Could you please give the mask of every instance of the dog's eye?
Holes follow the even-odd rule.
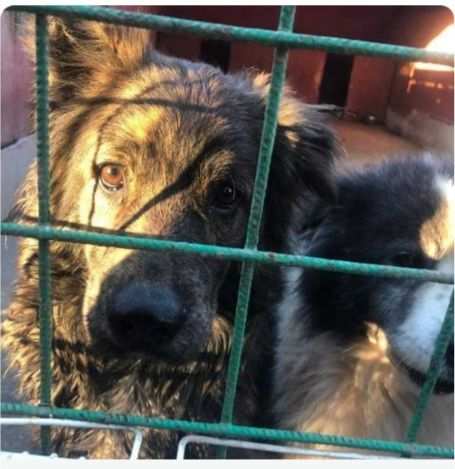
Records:
[[[99,179],[104,189],[111,192],[115,192],[120,190],[124,187],[125,181],[125,172],[124,167],[118,164],[109,163],[102,166],[99,171]]]
[[[216,186],[213,192],[212,199],[212,205],[217,209],[223,211],[227,211],[233,207],[237,199],[237,192],[233,181],[229,180],[228,181],[224,181]]]

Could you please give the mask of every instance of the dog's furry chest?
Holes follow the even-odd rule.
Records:
[[[139,369],[134,373],[125,376],[107,391],[96,396],[92,396],[90,407],[110,413],[136,415],[168,419],[216,423],[220,421],[226,378],[224,372],[206,379],[203,374],[199,380],[190,375],[185,379],[179,378],[165,380],[156,375],[153,379],[144,379],[144,371]],[[128,458],[133,442],[133,432],[121,431],[102,432],[94,430],[83,432],[76,430],[67,429],[56,433],[54,441],[57,451],[64,455],[86,454],[91,458]],[[163,458],[172,459],[176,457],[178,442],[186,433],[174,430],[165,430],[145,429],[140,458]],[[241,424],[250,424],[254,421],[257,410],[257,391],[249,379],[243,379],[239,386],[237,398],[239,404],[236,408],[235,422]],[[204,445],[190,445],[185,453],[187,458],[214,458],[216,447]],[[74,402],[72,406],[79,407]],[[237,457],[235,451],[232,457]],[[247,457],[242,453],[240,457]]]
[[[277,399],[276,412],[280,419],[280,426],[301,431],[341,435],[360,438],[371,438],[387,440],[403,440],[416,408],[420,389],[407,375],[405,371],[390,360],[387,349],[388,345],[384,335],[378,328],[374,328],[368,337],[348,348],[340,346],[328,333],[306,339],[304,350],[306,360],[295,361],[296,347],[281,348],[281,352],[288,360],[282,360],[278,375],[284,384],[276,394]],[[453,395],[432,396],[419,432],[418,441],[422,443],[449,446],[453,446]]]
[[[124,415],[131,415],[205,422],[219,422],[224,394],[225,372],[229,348],[211,356],[202,366],[199,361],[195,367],[171,369],[153,367],[144,360],[128,361],[108,359],[103,362],[92,356],[82,344],[73,341],[73,334],[61,336],[61,328],[55,330],[53,357],[53,402],[56,407],[86,409]],[[3,326],[11,364],[21,368],[21,390],[34,404],[39,402],[39,387],[35,378],[39,361],[39,335],[36,320],[36,313],[33,309],[21,310],[21,315],[5,322]],[[127,458],[131,450],[134,434],[130,431],[107,431],[74,429],[61,427],[52,430],[55,451],[64,456],[75,456],[86,455],[92,458]],[[184,435],[177,431],[145,429],[140,458],[175,458],[178,441]],[[236,421],[240,423],[250,422],[256,410],[256,392],[252,381],[243,377],[238,390],[238,398],[243,414],[237,416]],[[213,448],[201,445],[189,445],[187,456],[195,458],[212,456]],[[71,311],[67,309],[65,317],[67,322],[72,317]]]
[[[91,375],[92,381],[85,384],[89,388],[83,392],[90,394],[91,403],[82,402],[79,396],[72,396],[71,402],[61,402],[65,406],[89,408],[115,414],[128,415],[137,415],[155,418],[187,420],[191,422],[195,420],[213,422],[218,420],[222,403],[223,377],[212,380],[192,380],[190,376],[185,379],[178,375],[174,380],[163,376],[162,372],[147,376],[141,367],[133,364],[131,372],[120,377],[106,375],[111,371]],[[92,458],[127,458],[131,450],[133,437],[132,431],[101,431],[93,430],[85,431],[70,429],[61,429],[54,434],[54,441],[57,451],[64,455],[85,454]],[[175,458],[178,441],[183,435],[176,431],[144,429],[144,438],[140,456],[144,458]],[[208,450],[204,447],[189,448],[189,457],[208,457]],[[106,388],[113,380],[117,383]]]

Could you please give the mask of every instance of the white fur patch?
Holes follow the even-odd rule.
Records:
[[[447,310],[453,289],[452,285],[427,282],[417,290],[410,314],[395,334],[390,337],[393,347],[403,361],[409,366],[423,373],[427,371],[431,358],[435,343]],[[421,243],[427,255],[440,260],[437,265],[436,270],[448,273],[453,273],[454,267],[454,255],[453,251],[455,227],[455,190],[453,180],[439,175],[434,181],[435,185],[442,195],[441,209],[437,211],[432,219],[422,226],[421,235]]]
[[[441,197],[438,209],[424,222],[420,228],[419,235],[420,247],[427,256],[435,260],[443,259],[447,252],[453,248],[453,244],[455,228],[455,194],[453,181],[446,177],[438,176],[434,181],[435,189],[440,193]]]
[[[449,233],[451,237],[452,245],[453,247],[453,243],[455,234],[455,188],[454,179],[443,178],[441,177],[436,179],[436,184],[443,196],[447,203],[448,209],[448,213],[447,220],[449,227]]]
[[[423,373],[428,369],[435,343],[441,328],[450,300],[453,289],[452,285],[427,282],[418,289],[410,313],[397,332],[390,337],[393,347],[405,364]],[[444,272],[453,272],[453,254],[451,251],[444,259],[439,262],[437,270]]]
[[[277,309],[276,318],[278,318],[278,332],[279,342],[286,341],[292,321],[295,316],[297,310],[302,307],[300,300],[299,302],[298,287],[298,282],[302,273],[302,269],[294,267],[287,267],[284,274],[285,280],[283,299],[279,304]]]
[[[455,191],[454,180],[440,176],[438,178],[437,176],[435,183],[436,185],[447,200],[452,206],[454,202],[455,198]]]
[[[283,266],[282,269],[284,273],[284,287],[282,301],[279,302],[275,315],[278,320],[277,326],[279,342],[286,341],[292,326],[292,321],[295,321],[295,317],[296,313],[302,306],[299,296],[298,289],[300,279],[303,274],[303,269],[298,267],[289,267]],[[288,248],[290,252],[301,254],[304,249],[303,243],[299,239],[298,235],[290,229],[288,235]]]

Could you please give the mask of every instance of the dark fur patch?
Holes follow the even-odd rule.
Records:
[[[361,172],[349,174],[339,179],[337,204],[329,210],[325,209],[325,218],[314,238],[308,255],[350,261],[431,269],[435,267],[436,261],[428,257],[419,247],[419,233],[423,224],[435,214],[439,207],[441,196],[434,183],[438,173],[451,177],[450,167],[443,162],[410,159],[389,162]],[[387,286],[408,281],[410,288],[419,281],[389,279],[356,275],[349,275],[313,270],[309,270],[305,275],[302,291],[305,299],[319,313],[312,316],[313,327],[320,332],[329,330],[349,339],[364,334],[364,321],[382,322],[384,318],[375,317],[373,302],[375,292],[380,295]],[[413,254],[408,260],[400,258],[399,254],[404,252]],[[397,313],[405,310],[404,306],[393,310]],[[319,213],[324,212],[324,207],[320,206]],[[398,323],[401,319],[395,315],[395,319]],[[326,291],[334,292],[327,296]]]

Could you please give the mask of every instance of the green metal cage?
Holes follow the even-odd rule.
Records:
[[[8,403],[1,403],[1,414],[54,418],[130,427],[145,427],[195,433],[211,436],[246,438],[258,441],[309,443],[392,453],[398,456],[454,458],[454,449],[415,443],[424,412],[438,377],[442,360],[453,332],[453,296],[436,343],[426,380],[422,387],[416,408],[403,441],[385,441],[332,435],[240,426],[233,423],[233,414],[251,286],[256,263],[269,263],[355,274],[385,277],[422,279],[434,282],[453,284],[453,275],[428,270],[394,267],[257,251],[259,231],[267,185],[277,122],[277,112],[286,72],[288,49],[293,48],[307,48],[339,53],[388,57],[398,60],[428,62],[453,65],[453,55],[414,48],[339,38],[292,33],[296,6],[281,6],[278,31],[230,26],[93,6],[18,6],[11,9],[36,14],[36,44],[37,66],[36,72],[39,212],[38,225],[28,225],[6,222],[1,223],[1,234],[39,239],[40,336],[41,358],[41,393],[39,406]],[[159,31],[189,33],[207,38],[235,41],[253,41],[275,48],[271,82],[262,133],[254,191],[243,249],[167,241],[121,234],[111,235],[80,230],[63,230],[52,227],[50,222],[49,203],[48,70],[47,15],[74,16],[89,20],[147,28]],[[123,247],[131,249],[160,250],[187,252],[243,262],[242,266],[226,386],[220,423],[199,422],[156,418],[53,407],[51,403],[51,364],[52,320],[50,312],[52,302],[49,246],[50,240]],[[42,427],[41,432],[42,452],[47,455],[50,443],[48,427]]]

